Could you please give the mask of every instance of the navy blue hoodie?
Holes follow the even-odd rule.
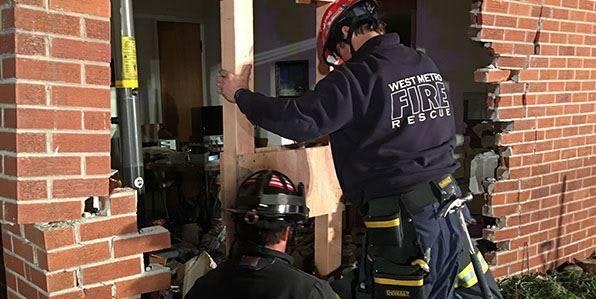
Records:
[[[236,99],[238,106],[251,122],[281,136],[298,141],[305,141],[329,134],[337,176],[347,200],[359,205],[362,200],[410,191],[416,184],[435,179],[452,172],[459,167],[452,154],[455,142],[454,107],[438,69],[434,62],[425,54],[400,44],[398,34],[387,34],[371,38],[356,52],[351,59],[333,71],[316,85],[315,90],[293,99],[272,98],[245,90],[237,92]]]

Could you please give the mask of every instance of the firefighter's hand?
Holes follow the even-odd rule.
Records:
[[[228,102],[235,103],[234,94],[240,89],[249,89],[249,79],[252,72],[252,65],[247,64],[243,66],[240,74],[235,74],[225,70],[221,70],[218,77],[217,82],[218,91]]]

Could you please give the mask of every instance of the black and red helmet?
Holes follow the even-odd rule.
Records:
[[[354,29],[364,23],[381,23],[380,19],[378,15],[379,3],[377,0],[337,0],[328,7],[321,20],[321,25],[318,36],[317,45],[318,54],[322,61],[331,66],[337,66],[343,64],[343,60],[336,52],[336,45],[340,42],[344,41],[341,26],[348,26],[351,28],[348,40],[350,39]]]
[[[246,222],[253,223],[261,219],[268,220],[278,220],[299,222],[307,219],[309,211],[304,196],[304,188],[302,184],[295,186],[291,180],[285,175],[275,170],[263,170],[252,174],[242,182],[239,188],[234,208],[228,209],[237,217],[243,217]]]

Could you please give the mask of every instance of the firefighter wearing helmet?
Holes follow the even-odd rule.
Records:
[[[317,86],[299,98],[285,99],[272,98],[249,90],[247,81],[252,68],[246,65],[239,75],[222,70],[218,79],[219,92],[230,102],[235,103],[252,123],[288,139],[304,141],[329,135],[336,172],[346,203],[359,207],[366,227],[365,253],[356,272],[350,275],[350,288],[338,283],[336,289],[342,298],[450,298],[454,295],[465,298],[478,298],[482,295],[468,256],[462,252],[461,231],[456,213],[440,218],[438,210],[442,202],[461,194],[452,173],[460,166],[453,156],[455,136],[454,106],[444,79],[434,61],[425,54],[400,44],[398,33],[384,33],[384,26],[379,17],[379,2],[372,0],[337,0],[329,6],[322,19],[317,46],[320,59],[334,68]],[[485,262],[483,267],[494,298],[502,298]]]
[[[229,209],[236,225],[236,238],[238,245],[238,254],[197,280],[185,298],[190,299],[198,298],[203,299],[241,298],[252,299],[307,298],[334,299],[338,297],[327,282],[307,274],[292,267],[293,259],[285,251],[291,227],[298,223],[307,219],[309,210],[306,206],[302,184],[295,186],[289,178],[280,172],[269,170],[264,170],[255,173],[246,178],[239,188],[234,208]]]

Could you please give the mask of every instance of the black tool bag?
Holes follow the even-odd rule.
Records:
[[[373,298],[425,298],[423,289],[425,273],[423,269],[418,265],[400,265],[392,262],[381,257],[376,257],[373,262],[373,266],[374,272],[373,277],[374,287],[374,294]]]
[[[369,243],[374,246],[394,246],[401,247],[403,242],[402,221],[397,197],[386,197],[382,198],[372,199],[368,204],[368,210],[364,218],[364,223],[367,229],[367,235]]]
[[[390,196],[382,198],[377,198],[369,200],[364,221],[367,228],[367,253],[366,262],[370,267],[369,278],[372,282],[371,287],[372,298],[424,298],[424,280],[426,273],[421,265],[426,265],[419,245],[417,241],[415,230],[408,214],[400,205],[400,196]],[[417,263],[413,263],[414,259]]]

